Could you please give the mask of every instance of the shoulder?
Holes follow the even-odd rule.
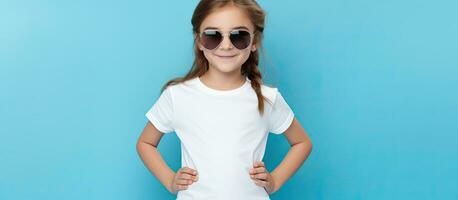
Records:
[[[163,92],[168,93],[168,95],[172,96],[179,95],[182,93],[186,93],[187,90],[189,90],[189,88],[194,88],[196,84],[196,79],[194,78],[192,79],[191,79],[180,82],[173,84],[168,85],[164,90]]]
[[[176,90],[177,86],[178,85],[167,85],[160,93],[160,97],[165,98],[171,101],[172,101],[174,95],[177,89]]]
[[[264,96],[269,99],[272,103],[275,102],[277,96],[278,90],[279,89],[270,85],[262,84],[261,87],[261,91],[263,95]]]

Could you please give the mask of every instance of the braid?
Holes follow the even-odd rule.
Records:
[[[241,72],[251,80],[251,86],[254,90],[257,96],[258,100],[258,109],[260,114],[263,115],[264,113],[264,100],[270,101],[262,95],[261,88],[262,83],[263,85],[262,79],[262,75],[258,67],[259,60],[259,56],[257,51],[251,53],[249,58],[248,59],[242,66]]]

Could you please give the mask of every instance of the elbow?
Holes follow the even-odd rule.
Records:
[[[140,154],[142,145],[142,142],[138,141],[137,140],[136,146],[136,150],[138,154]]]
[[[313,147],[312,141],[311,140],[307,140],[306,142],[307,152],[310,153],[312,151]]]
[[[145,146],[145,143],[143,141],[139,140],[140,141],[137,141],[136,145],[136,149],[137,153],[141,154],[142,153]]]
[[[146,147],[151,148],[149,147],[157,148],[157,145],[155,145],[152,143],[140,140],[138,140],[136,144],[136,149],[137,151],[141,151],[142,149]]]
[[[309,139],[306,143],[306,148],[304,153],[305,155],[305,159],[307,159],[311,153],[313,148],[313,145],[311,141]]]
[[[313,146],[313,145],[311,141],[312,140],[306,140],[298,144],[298,147],[299,145],[303,153],[307,156],[311,153]]]
[[[313,145],[311,140],[307,139],[309,140],[304,140],[298,143],[291,145],[292,146],[299,146],[305,149],[312,149]]]

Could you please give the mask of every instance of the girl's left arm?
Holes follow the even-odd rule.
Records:
[[[272,193],[280,189],[283,184],[292,176],[305,161],[309,155],[312,149],[312,144],[311,140],[307,134],[298,121],[294,118],[292,123],[288,129],[284,133],[284,135],[287,139],[291,146],[287,154],[279,165],[272,171],[271,175],[273,179],[274,183],[274,189]]]

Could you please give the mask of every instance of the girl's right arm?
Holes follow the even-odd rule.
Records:
[[[148,121],[138,140],[136,147],[138,153],[141,159],[151,173],[166,187],[169,192],[176,194],[178,190],[182,190],[187,189],[187,186],[198,180],[197,171],[187,167],[180,168],[176,174],[174,172],[166,163],[157,149],[157,147],[164,133],[161,132],[156,128]]]

